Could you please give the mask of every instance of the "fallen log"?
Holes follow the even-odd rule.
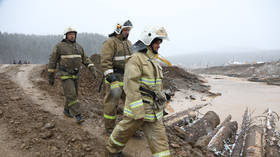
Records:
[[[236,157],[243,156],[244,154],[243,149],[245,145],[245,139],[248,132],[249,127],[251,122],[251,118],[248,111],[248,109],[247,107],[244,113],[242,122],[241,129],[239,133],[236,141],[235,142],[231,156]]]
[[[196,122],[190,126],[185,126],[184,129],[186,134],[185,141],[193,145],[194,145],[197,140],[201,137],[208,134],[214,130],[214,129],[220,122],[219,116],[214,112],[213,111],[209,111],[200,119]]]
[[[225,146],[224,147],[226,141],[231,141],[232,138],[235,137],[238,127],[238,123],[235,121],[231,122],[228,122],[222,126],[219,130],[211,140],[208,145],[208,149],[214,152],[218,155],[219,154],[224,154],[224,150]]]
[[[181,126],[189,124],[190,121],[195,119],[196,117],[195,112],[204,107],[210,104],[208,103],[204,104],[196,105],[196,106],[180,112],[178,112],[169,116],[164,117],[164,119],[163,120],[165,125],[170,126],[176,125]]]
[[[214,131],[209,134],[199,138],[195,144],[196,147],[198,147],[202,148],[207,146],[212,138],[214,137],[221,127],[222,128],[228,121],[229,123],[232,117],[231,115],[228,115],[223,122],[214,129]]]
[[[265,156],[268,157],[279,157],[280,155],[280,147],[278,142],[280,141],[279,136],[277,136],[276,124],[276,120],[278,120],[270,109],[268,109],[267,112],[267,116],[265,128],[265,143],[266,141],[265,150]]]
[[[248,136],[247,134],[246,139],[244,151],[246,157],[264,157],[263,142],[263,128],[259,126],[253,125],[255,126],[250,127],[249,131],[248,132]]]

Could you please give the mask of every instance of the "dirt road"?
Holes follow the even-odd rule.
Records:
[[[104,133],[102,117],[96,118],[96,116],[100,116],[100,107],[94,108],[94,102],[88,102],[89,104],[85,105],[84,110],[86,110],[91,107],[90,111],[95,111],[99,113],[99,115],[93,112],[92,115],[86,113],[86,121],[81,125],[77,125],[73,119],[67,118],[63,115],[63,97],[51,95],[46,91],[40,89],[35,83],[47,84],[47,81],[41,78],[40,74],[44,66],[42,65],[0,65],[0,71],[1,81],[0,79],[1,89],[0,120],[1,124],[0,131],[0,156],[4,154],[9,157],[24,156],[32,157],[33,156],[71,156],[105,156],[105,142],[108,137]],[[145,156],[152,156],[145,141],[144,137],[131,139],[124,151],[136,157]],[[135,147],[140,147],[136,151]]]

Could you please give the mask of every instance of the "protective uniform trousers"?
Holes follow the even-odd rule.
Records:
[[[149,145],[149,147],[153,155],[153,157],[166,157],[170,156],[168,141],[166,136],[165,129],[165,128],[161,119],[154,122],[149,122],[141,120],[135,120],[131,118],[127,117],[124,117],[124,119],[118,123],[118,124],[110,136],[110,137],[109,141],[107,145],[107,149],[112,153],[117,153],[121,151],[125,146],[129,139],[135,132],[137,129],[142,128]]]
[[[120,102],[120,100],[125,101],[125,93],[124,95],[122,84],[124,83],[120,82],[123,80],[123,75],[118,73],[115,73],[119,80],[122,80],[119,82],[110,84],[110,83],[105,80],[106,86],[106,93],[104,99],[104,115],[105,127],[107,131],[111,131],[114,129],[116,121],[117,109],[118,106]],[[112,90],[117,90],[116,93],[112,93]]]
[[[78,79],[73,79],[69,78],[71,79],[62,79],[62,85],[64,93],[65,99],[65,104],[64,108],[69,110],[72,115],[75,116],[81,113],[80,110],[80,103],[78,101]]]

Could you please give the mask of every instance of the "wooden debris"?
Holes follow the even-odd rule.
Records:
[[[248,109],[247,107],[244,113],[242,122],[241,129],[238,136],[237,140],[235,142],[231,156],[236,157],[243,156],[244,151],[245,139],[248,132],[249,127],[251,122],[251,118],[248,111]]]
[[[265,156],[268,157],[279,157],[280,155],[280,148],[279,143],[280,139],[279,134],[277,137],[276,123],[278,116],[278,115],[274,115],[272,111],[269,108],[267,111],[267,117],[265,126],[266,130],[265,135],[266,133],[265,139],[266,143],[265,148]],[[275,117],[277,116],[277,118]]]
[[[222,153],[224,149],[224,142],[231,138],[235,136],[238,128],[238,123],[235,121],[231,122],[228,122],[222,126],[216,134],[211,140],[208,145],[208,148],[213,151]]]
[[[262,127],[254,125],[255,126],[250,127],[249,132],[248,130],[248,135],[246,137],[246,144],[244,150],[245,156],[248,157],[264,157],[263,142],[263,131]]]
[[[199,138],[200,137],[208,134],[214,130],[214,129],[220,122],[219,116],[214,112],[213,111],[209,111],[200,119],[191,126],[187,126],[185,127],[186,139],[185,137],[186,142],[190,143],[191,144],[195,144],[195,143]]]

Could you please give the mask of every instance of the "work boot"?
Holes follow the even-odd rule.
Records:
[[[110,155],[110,157],[124,157],[122,153],[123,152],[118,152],[120,153],[109,153]]]
[[[63,114],[64,112],[64,115],[70,118],[74,118],[73,117],[70,112],[69,109],[64,109]]]
[[[110,135],[111,135],[112,131],[113,133],[113,128],[107,128],[106,131],[107,134]]]
[[[80,124],[84,122],[84,119],[83,119],[81,114],[79,114],[75,116],[76,120],[77,123]]]

